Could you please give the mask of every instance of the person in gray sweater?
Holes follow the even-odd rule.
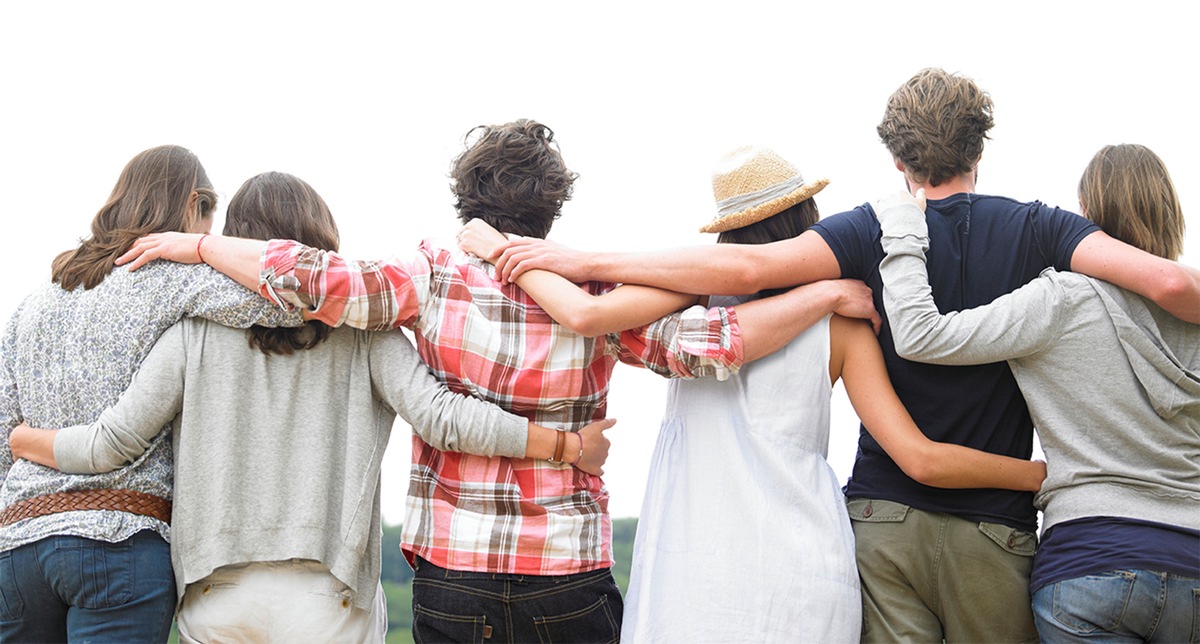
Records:
[[[922,202],[904,195],[883,200],[876,209],[882,227],[884,299],[899,355],[909,360],[961,366],[1007,360],[1028,405],[1046,455],[1048,474],[1034,503],[1043,511],[1043,539],[1034,561],[1030,584],[1037,629],[1043,641],[1074,641],[1101,636],[1108,641],[1198,641],[1196,597],[1200,595],[1200,373],[1200,326],[1183,322],[1136,294],[1082,275],[1047,269],[1036,281],[983,307],[940,315],[932,297],[924,264],[928,238]],[[1175,260],[1182,250],[1184,220],[1169,173],[1157,155],[1139,144],[1103,147],[1085,171],[1078,190],[1084,214],[1112,236],[1161,257]]]
[[[434,378],[402,331],[372,333],[311,322],[298,329],[254,328],[248,331],[188,319],[167,330],[142,365],[127,391],[91,425],[79,425],[53,432],[19,426],[14,433],[14,452],[67,472],[106,472],[138,460],[159,428],[176,418],[172,442],[175,458],[172,558],[181,604],[178,620],[182,640],[382,641],[387,624],[381,584],[380,466],[396,414],[402,416],[421,439],[448,452],[544,458],[555,456],[557,433],[490,404],[452,392]],[[315,247],[337,250],[337,229],[325,203],[308,184],[286,173],[265,173],[247,181],[229,205],[225,234],[255,238],[293,238]],[[584,454],[562,454],[559,458],[596,473],[607,454],[606,421],[582,429]]]

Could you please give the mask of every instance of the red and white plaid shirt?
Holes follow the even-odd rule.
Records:
[[[261,257],[261,294],[276,301],[303,307],[325,323],[379,331],[404,326],[413,330],[420,355],[437,376],[453,390],[484,399],[543,426],[573,431],[605,416],[609,380],[617,359],[667,375],[683,377],[714,376],[723,379],[740,368],[743,353],[734,309],[693,307],[644,328],[597,338],[584,338],[559,325],[516,285],[500,286],[492,266],[471,256],[423,242],[413,257],[382,262],[353,262],[291,241],[271,241]],[[477,456],[436,450],[414,435],[410,484],[401,545],[411,563],[414,554],[447,569],[535,575],[565,575],[611,566],[611,524],[607,510],[608,495],[601,478],[543,460]],[[581,286],[593,295],[609,291],[613,284],[590,282]]]

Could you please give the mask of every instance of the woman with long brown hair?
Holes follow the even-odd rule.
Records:
[[[170,433],[161,430],[148,440],[144,455],[122,470],[91,476],[68,475],[23,459],[14,460],[7,436],[22,421],[35,426],[58,427],[92,421],[101,410],[114,403],[160,335],[182,317],[200,316],[233,326],[299,324],[299,317],[266,304],[257,295],[207,267],[158,262],[149,272],[115,269],[114,262],[138,237],[151,232],[207,232],[211,226],[217,196],[197,156],[183,147],[167,145],[142,151],[125,166],[110,196],[91,222],[91,235],[53,261],[52,281],[25,298],[9,321],[0,354],[0,482],[0,641],[165,641],[169,632],[176,599],[168,545],[172,503]]]

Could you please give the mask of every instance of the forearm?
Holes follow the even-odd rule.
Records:
[[[991,488],[1035,492],[1039,490],[1046,473],[1044,463],[997,455],[958,445],[929,441],[922,457],[923,462],[906,469],[902,467],[910,477],[923,484],[943,488]]]
[[[258,292],[260,288],[260,268],[262,252],[268,246],[266,241],[209,235],[197,246],[200,259],[222,273],[228,276],[252,291]]]
[[[793,338],[837,309],[841,299],[841,293],[828,282],[824,281],[798,287],[777,296],[747,302],[736,306],[743,347],[744,362],[750,362],[775,352],[788,344]]]
[[[528,294],[558,323],[585,337],[594,337],[643,326],[696,302],[696,296],[636,285],[622,286],[602,295],[592,295],[564,278],[548,271],[534,270],[521,275],[515,282]]]
[[[1094,232],[1079,243],[1071,257],[1071,270],[1106,281],[1145,297],[1178,318],[1193,324],[1200,324],[1200,270],[1163,258],[1155,256],[1113,238],[1102,232]]]
[[[139,428],[151,426],[137,421],[134,427],[114,424],[112,410],[106,410],[95,423],[58,429],[53,444],[54,456],[57,463],[54,467],[66,473],[79,474],[95,474],[113,471],[135,461],[149,448],[151,438],[164,428],[160,424],[152,431],[146,431]]]
[[[772,288],[780,288],[841,277],[839,264],[828,246],[815,232],[807,231],[798,237],[769,244],[754,245],[726,244],[639,253],[587,253],[582,260],[593,279],[631,284],[644,284],[678,292],[719,295],[749,294]]]
[[[9,440],[13,458],[20,458],[52,468],[58,469],[54,454],[54,443],[58,430],[33,429],[22,423],[13,429]]]

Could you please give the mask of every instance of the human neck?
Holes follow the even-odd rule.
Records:
[[[973,171],[959,175],[936,186],[932,186],[926,182],[918,182],[909,180],[908,184],[911,193],[915,194],[918,189],[924,189],[926,198],[930,200],[942,199],[960,193],[973,193],[975,189],[975,173]]]

